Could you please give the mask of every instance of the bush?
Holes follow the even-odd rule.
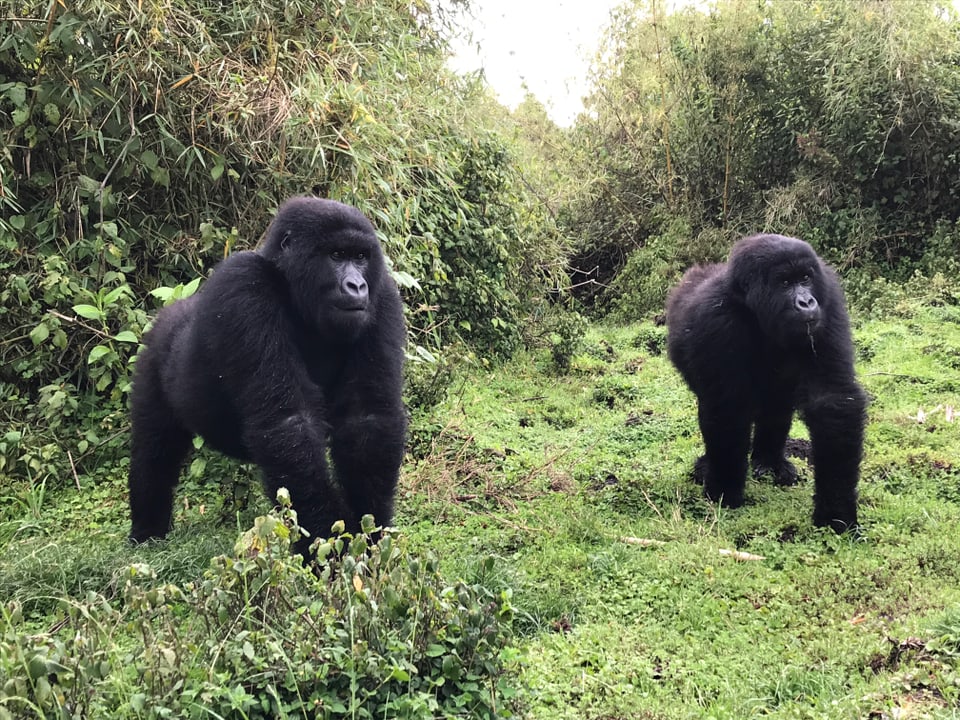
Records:
[[[365,534],[342,534],[316,543],[318,563],[314,572],[289,551],[291,538],[299,531],[290,508],[262,517],[238,541],[233,555],[214,558],[202,581],[182,587],[160,583],[147,565],[129,566],[123,579],[122,604],[92,592],[83,600],[64,603],[65,621],[55,632],[27,633],[19,607],[14,602],[4,607],[0,652],[0,719],[19,717],[26,713],[63,717],[274,718],[278,717],[363,718],[510,717],[509,702],[514,692],[507,673],[512,614],[509,590],[442,581],[435,557],[412,555],[401,537],[387,533],[377,542],[372,542],[373,518],[365,518]],[[489,577],[493,560],[483,560],[482,574]]]

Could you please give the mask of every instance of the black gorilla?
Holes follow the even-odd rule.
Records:
[[[255,251],[239,252],[222,261],[197,295],[176,302],[159,313],[137,361],[132,394],[132,447],[129,483],[133,542],[164,536],[171,527],[174,488],[193,436],[200,435],[217,451],[259,465],[272,498],[280,486],[288,488],[301,525],[313,535],[328,533],[334,520],[344,519],[348,529],[357,530],[362,515],[370,512],[381,525],[392,521],[394,493],[404,449],[407,417],[400,398],[405,330],[399,291],[387,273],[381,248],[370,222],[357,209],[330,200],[302,197],[286,201],[270,226],[263,244]],[[327,450],[336,472],[328,470]]]
[[[840,531],[857,526],[857,487],[864,434],[866,395],[855,379],[849,321],[839,280],[807,243],[795,238],[768,234],[743,238],[733,248],[727,263],[692,267],[672,292],[667,303],[668,349],[670,358],[698,399],[698,417],[706,452],[698,462],[707,497],[732,507],[742,506],[749,451],[754,473],[771,473],[779,484],[796,483],[797,472],[783,452],[795,408],[810,430],[815,480],[813,523]]]

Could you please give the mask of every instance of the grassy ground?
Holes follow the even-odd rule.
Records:
[[[538,718],[956,718],[960,716],[960,423],[951,410],[960,407],[960,311],[956,308],[902,309],[892,321],[859,321],[855,329],[860,378],[872,397],[861,486],[861,537],[839,537],[811,526],[812,488],[810,467],[797,458],[804,481],[790,489],[750,480],[745,507],[729,512],[704,501],[690,476],[701,447],[693,398],[663,355],[663,330],[649,325],[592,328],[567,374],[553,373],[546,354],[521,355],[508,365],[470,373],[454,384],[445,403],[415,419],[395,522],[415,547],[439,549],[443,574],[451,579],[469,574],[483,555],[497,556],[497,580],[513,589],[522,684],[521,717]],[[122,462],[106,475],[42,492],[19,485],[0,504],[0,598],[21,599],[38,630],[56,622],[56,598],[109,589],[128,562],[146,559],[162,577],[178,583],[198,577],[212,555],[226,550],[266,503],[259,492],[237,523],[218,521],[219,478],[236,476],[234,466],[212,459],[183,484],[175,533],[162,545],[132,550],[125,545],[126,513]],[[806,437],[798,422],[791,436]]]

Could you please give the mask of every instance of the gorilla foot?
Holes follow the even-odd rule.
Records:
[[[828,509],[816,507],[814,511],[813,520],[814,525],[820,527],[828,527],[838,534],[850,532],[856,534],[860,534],[860,528],[858,523],[856,509],[851,510],[837,509],[836,507]]]
[[[782,459],[779,463],[767,463],[762,461],[754,460],[751,462],[754,478],[769,477],[778,485],[783,486],[791,486],[796,485],[799,481],[798,473],[794,465],[786,459]]]
[[[725,508],[737,508],[742,506],[744,502],[744,492],[743,483],[736,484],[722,483],[715,480],[709,468],[709,464],[706,455],[698,457],[695,464],[692,479],[703,487],[704,496],[712,502],[718,502]]]

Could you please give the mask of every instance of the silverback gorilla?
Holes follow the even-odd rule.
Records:
[[[857,525],[857,487],[864,434],[866,395],[855,379],[849,321],[838,279],[805,241],[778,235],[766,234],[743,238],[733,248],[727,263],[691,267],[667,300],[668,355],[698,399],[698,417],[706,451],[697,464],[707,497],[732,508],[743,504],[748,451],[755,474],[770,473],[780,485],[795,484],[798,473],[783,453],[794,411],[798,409],[810,432],[815,480],[813,523],[840,532]]]
[[[379,524],[391,523],[395,488],[404,448],[406,420],[401,391],[405,330],[399,291],[386,271],[384,257],[371,223],[357,209],[329,200],[299,196],[282,205],[258,250],[237,253],[222,261],[198,293],[161,310],[137,360],[132,395],[132,448],[129,481],[132,542],[164,536],[171,529],[173,496],[181,466],[196,434],[221,453],[259,465],[272,498],[281,486],[288,489],[301,526],[314,535],[328,533],[333,522],[343,518],[348,530],[358,530],[362,514],[371,513]],[[301,541],[297,547],[302,553],[310,541]],[[335,472],[328,470],[328,450]]]

